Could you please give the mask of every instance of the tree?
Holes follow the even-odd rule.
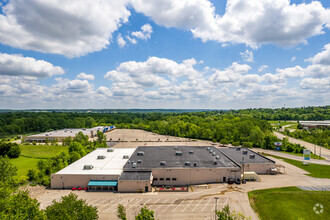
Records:
[[[35,169],[29,169],[27,174],[29,182],[30,181],[35,181],[37,178],[37,173]]]
[[[127,220],[126,213],[126,211],[123,205],[122,204],[118,204],[117,211],[117,217],[122,220]]]
[[[19,192],[8,197],[5,202],[3,206],[0,208],[1,212],[0,216],[4,219],[23,219],[44,220],[45,218],[44,213],[43,211],[39,209],[39,204],[40,205],[36,199],[29,198],[28,191],[19,191]]]
[[[139,214],[136,216],[135,217],[136,220],[154,220],[154,211],[149,210],[146,206],[142,207],[140,210],[140,214]]]
[[[56,220],[60,219],[73,220],[94,220],[98,219],[97,208],[91,205],[88,205],[86,201],[78,198],[79,197],[75,194],[71,193],[70,194],[61,198],[61,201],[57,202],[56,200],[53,200],[52,204],[46,208],[46,215],[48,220]]]
[[[249,138],[251,142],[252,142],[254,146],[256,146],[260,147],[262,144],[264,137],[264,135],[259,126],[255,126],[252,130]]]
[[[221,211],[216,210],[215,212],[217,217],[218,217],[218,220],[246,220],[251,219],[246,217],[241,213],[231,212],[229,206],[230,205],[226,205]]]
[[[16,166],[11,163],[8,157],[4,157],[0,156],[0,182],[4,183],[5,184],[14,185],[15,182],[14,177],[15,176],[17,175],[17,170]]]
[[[106,143],[107,139],[106,140],[106,135],[102,132],[101,131],[97,131],[97,142],[101,144],[102,143]]]

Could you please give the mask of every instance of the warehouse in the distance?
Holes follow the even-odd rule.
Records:
[[[98,149],[94,151],[72,164],[55,174],[51,174],[51,188],[60,188],[87,187],[91,190],[116,191],[123,192],[134,192],[141,191],[146,192],[151,191],[152,186],[187,186],[197,184],[201,184],[227,182],[229,178],[233,179],[237,179],[241,177],[242,167],[238,159],[246,149],[242,149],[238,150],[229,148],[218,149],[213,146],[163,146],[153,147],[141,146],[135,149],[116,148],[104,149]],[[245,161],[249,163],[250,170],[259,173],[264,173],[263,170],[275,168],[274,162],[250,150]]]

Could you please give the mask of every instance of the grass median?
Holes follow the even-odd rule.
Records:
[[[304,191],[296,187],[287,187],[283,188],[276,188],[261,190],[252,191],[248,193],[250,203],[255,212],[258,213],[261,220],[272,220],[279,219],[294,220],[301,219],[310,220],[316,219],[318,220],[329,219],[330,213],[330,201],[329,203],[330,192],[320,191]],[[320,208],[321,204],[323,207],[322,212]],[[317,212],[313,210],[316,205],[315,209]]]

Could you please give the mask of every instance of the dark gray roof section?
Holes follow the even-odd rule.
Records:
[[[250,164],[257,163],[274,163],[276,162],[272,160],[249,149],[248,148],[234,147],[230,147],[226,148],[219,148],[219,150],[236,162],[240,164],[242,164],[243,157],[244,159],[244,163],[252,163]]]
[[[127,170],[132,171],[133,169],[138,170],[151,170],[155,168],[162,168],[166,169],[173,168],[227,168],[239,167],[239,164],[236,163],[228,158],[213,146],[159,146],[155,147],[149,146],[139,146],[135,151],[127,162],[124,167],[124,171]],[[143,156],[141,156],[140,152],[144,152]],[[180,150],[180,154],[176,153]],[[137,163],[138,159],[141,162]]]
[[[123,172],[119,178],[118,180],[120,181],[121,180],[126,180],[126,181],[130,180],[135,181],[133,180],[138,181],[142,181],[146,180],[147,181],[151,179],[151,172],[146,171],[132,172],[126,171],[128,172]]]

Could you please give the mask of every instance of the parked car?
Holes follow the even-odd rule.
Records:
[[[239,178],[236,179],[236,184],[241,184],[241,179]]]
[[[228,182],[226,183],[230,184],[234,184],[235,182],[233,178],[228,178]]]

